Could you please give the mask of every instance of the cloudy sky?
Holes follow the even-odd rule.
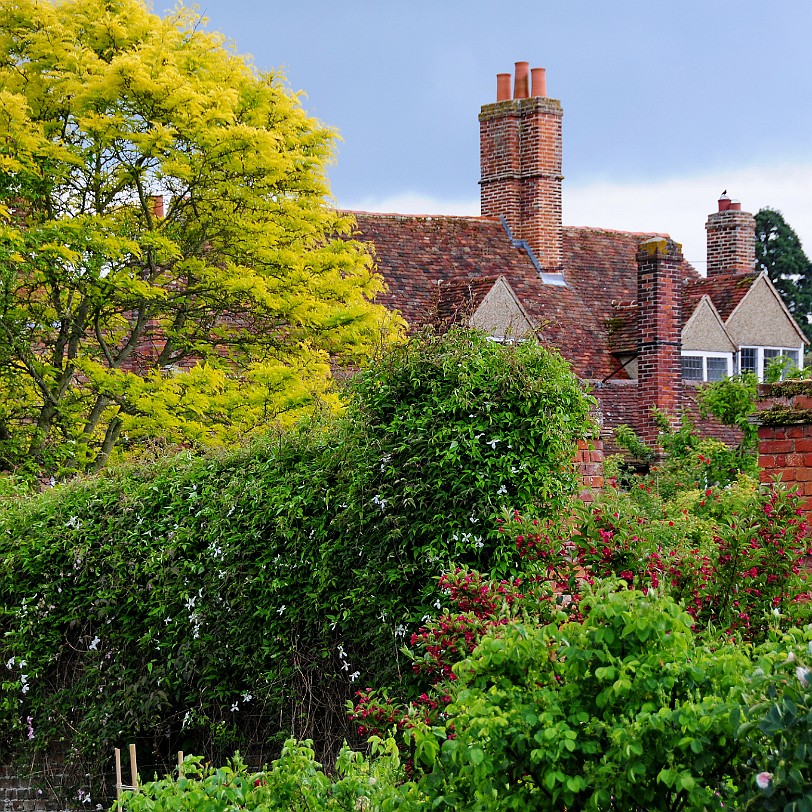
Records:
[[[261,69],[282,69],[292,90],[303,91],[304,108],[338,131],[342,139],[330,175],[334,198],[341,207],[409,213],[479,214],[478,113],[481,105],[495,100],[496,73],[510,71],[519,59],[547,69],[548,95],[561,100],[564,110],[564,223],[669,232],[700,271],[705,267],[704,221],[724,188],[751,213],[765,206],[780,209],[812,255],[812,3],[807,0],[735,0],[419,0],[199,0],[200,11]]]

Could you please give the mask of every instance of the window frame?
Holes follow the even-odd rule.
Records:
[[[682,380],[691,383],[704,383],[708,382],[708,359],[722,359],[726,361],[727,371],[724,377],[729,377],[733,374],[734,362],[734,354],[730,352],[702,351],[703,350],[683,350],[681,353],[681,358],[701,358],[702,362],[702,376],[701,380],[682,376]]]
[[[765,359],[765,351],[769,351],[777,353],[769,357],[792,357],[787,354],[791,353],[798,358],[797,367],[799,370],[803,369],[804,357],[803,347],[793,347],[769,345],[741,345],[736,354],[736,366],[737,372],[741,373],[741,356],[742,350],[754,350],[756,354],[756,369],[754,370],[760,382],[764,381]]]

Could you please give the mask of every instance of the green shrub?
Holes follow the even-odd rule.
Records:
[[[731,645],[704,646],[691,632],[692,619],[674,601],[634,591],[613,592],[607,585],[584,599],[586,618],[582,621],[544,626],[508,625],[497,635],[486,637],[469,658],[457,664],[451,704],[445,709],[445,721],[437,727],[412,729],[417,765],[423,770],[416,787],[428,797],[426,805],[436,809],[543,809],[696,810],[720,809],[735,796],[740,764],[736,732],[743,677],[751,663],[745,652]],[[408,801],[402,809],[424,808],[421,803]]]
[[[237,809],[288,812],[343,812],[380,809],[382,801],[395,795],[395,783],[403,777],[394,741],[371,741],[371,755],[368,759],[344,746],[339,753],[334,774],[329,777],[316,760],[311,742],[298,743],[292,739],[284,743],[280,757],[268,768],[258,772],[250,772],[237,754],[227,767],[216,768],[203,764],[200,758],[185,758],[182,775],[176,780],[170,777],[144,784],[138,793],[127,792],[122,805],[127,812],[224,812]]]

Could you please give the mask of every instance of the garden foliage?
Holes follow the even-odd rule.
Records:
[[[498,532],[495,516],[509,504],[530,507],[538,493],[546,497],[534,509],[551,512],[565,505],[576,484],[573,463],[575,441],[588,431],[590,402],[562,360],[533,344],[501,346],[469,332],[415,339],[361,372],[344,419],[327,418],[266,440],[243,452],[204,457],[181,456],[152,466],[123,468],[103,478],[81,480],[28,500],[5,500],[0,511],[2,693],[0,699],[0,734],[4,752],[62,753],[76,774],[98,780],[115,745],[137,739],[144,766],[171,764],[176,748],[222,762],[238,748],[256,764],[276,755],[285,737],[314,738],[318,752],[330,760],[351,730],[343,707],[358,686],[370,682],[406,693],[416,678],[401,649],[411,633],[438,611],[437,577],[459,565],[498,575],[519,561],[512,539]]]

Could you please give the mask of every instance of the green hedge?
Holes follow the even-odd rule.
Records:
[[[82,785],[99,783],[114,746],[137,740],[144,769],[167,769],[179,748],[221,763],[237,748],[256,764],[273,757],[287,736],[314,740],[319,756],[330,761],[350,734],[343,705],[365,683],[408,690],[412,668],[399,649],[423,618],[436,610],[436,577],[449,566],[465,565],[498,575],[514,566],[515,547],[496,532],[493,517],[506,506],[556,512],[575,490],[574,447],[589,429],[589,401],[561,358],[534,345],[500,346],[470,332],[411,340],[361,373],[351,388],[346,416],[315,421],[295,432],[271,436],[243,452],[205,457],[184,456],[76,482],[28,500],[5,501],[0,508],[0,647],[1,651],[0,728],[3,756],[61,754]]]

